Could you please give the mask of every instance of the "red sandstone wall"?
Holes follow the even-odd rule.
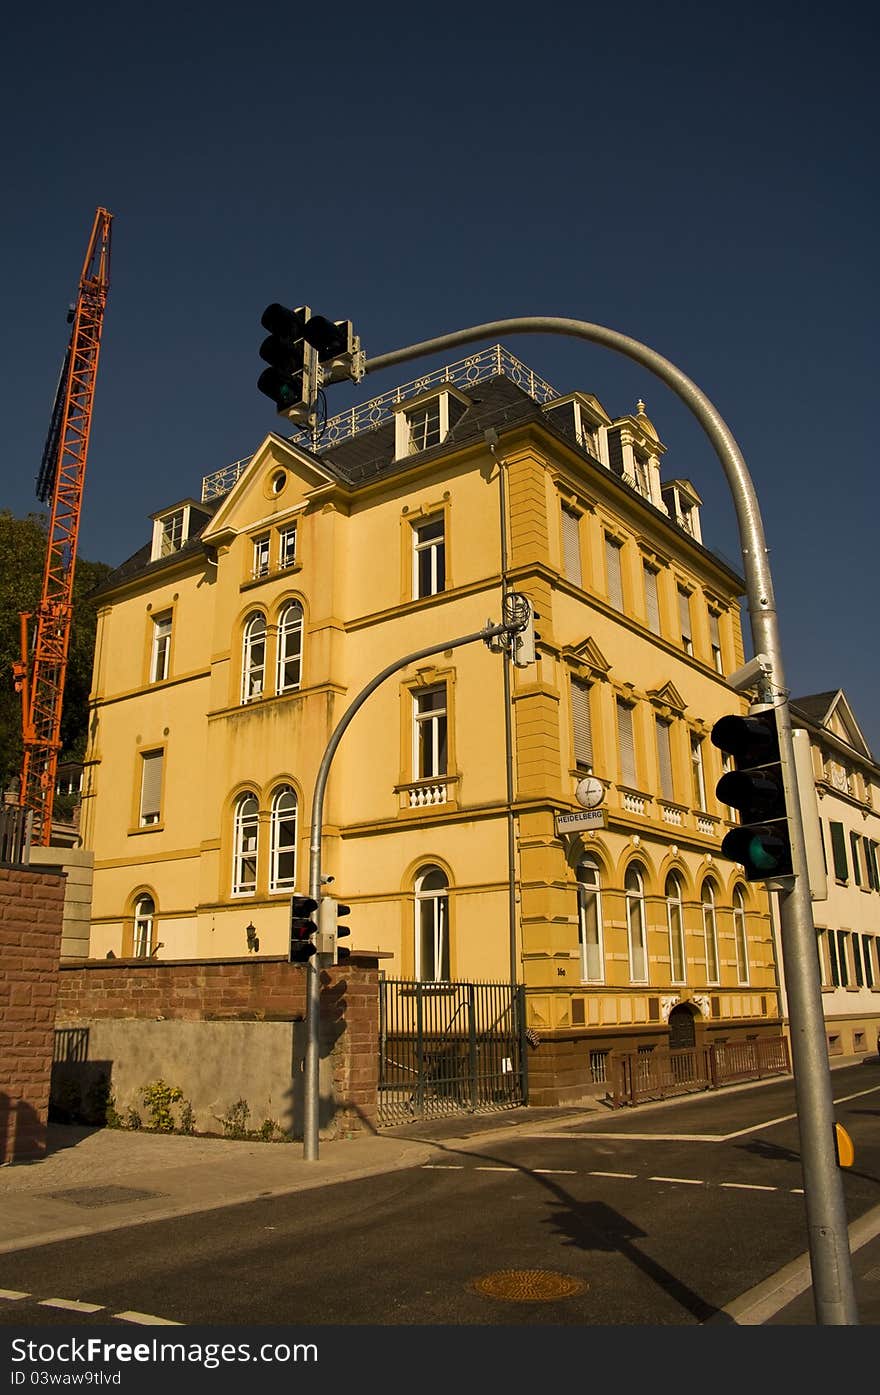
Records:
[[[65,877],[17,866],[0,866],[0,1163],[24,1161],[42,1156],[45,1149],[64,900]]]

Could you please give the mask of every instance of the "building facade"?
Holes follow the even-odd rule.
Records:
[[[83,841],[96,858],[90,953],[175,958],[286,952],[291,893],[308,891],[309,828],[315,777],[330,734],[354,696],[388,664],[449,637],[449,650],[409,665],[380,686],[350,723],[330,770],[323,813],[323,869],[351,910],[351,948],[384,951],[388,975],[432,981],[490,979],[525,983],[529,1026],[541,1041],[547,1098],[574,1098],[601,1077],[607,1050],[780,1034],[781,1008],[768,898],[718,855],[730,814],[714,797],[721,759],[708,738],[715,720],[743,706],[723,677],[744,662],[739,606],[743,579],[702,544],[699,495],[687,478],[663,478],[665,448],[644,408],[614,419],[590,393],[558,394],[499,345],[331,419],[319,443],[270,433],[252,457],[206,477],[201,493],[154,514],[152,540],[102,586],[82,816]],[[526,594],[539,612],[536,662],[521,670],[485,643],[452,644],[501,619],[504,588]],[[579,798],[588,779],[599,802],[587,820]]]

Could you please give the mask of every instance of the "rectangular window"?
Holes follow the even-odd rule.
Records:
[[[179,510],[169,515],[161,521],[161,531],[159,555],[164,557],[173,553],[182,547],[184,539],[184,510]]]
[[[839,975],[839,986],[844,987],[848,987],[849,983],[849,979],[847,953],[847,941],[849,937],[848,932],[841,930],[836,931],[837,943],[837,955]]]
[[[256,579],[268,575],[269,569],[269,560],[270,538],[267,534],[253,540],[252,576]]]
[[[875,890],[880,890],[880,869],[877,858],[878,846],[877,842],[871,840],[869,848],[869,860],[873,873],[873,886]]]
[[[414,778],[419,779],[433,778],[447,773],[447,729],[446,684],[418,692],[414,696]]]
[[[168,614],[154,617],[150,669],[150,682],[162,682],[168,677],[169,669],[172,616]]]
[[[827,944],[828,938],[828,932],[822,928],[817,928],[817,948],[820,982],[821,987],[829,987],[831,981],[829,969]]]
[[[617,726],[621,785],[636,787],[636,770],[632,706],[618,698],[616,706],[617,712]]]
[[[421,598],[440,593],[445,589],[445,550],[444,519],[442,515],[426,521],[414,527],[414,598]]]
[[[694,807],[700,810],[704,810],[706,806],[706,799],[703,757],[703,743],[699,738],[691,736],[691,755],[693,778]]]
[[[671,723],[657,716],[655,723],[661,793],[664,799],[670,801],[674,800],[674,793],[670,735],[671,729]]]
[[[829,825],[831,836],[833,857],[835,876],[838,881],[847,882],[849,875],[847,857],[845,834],[842,823],[829,820]]]
[[[681,636],[682,647],[687,654],[692,655],[693,649],[690,608],[690,595],[679,586],[678,593]]]
[[[850,830],[850,842],[852,857],[853,876],[856,886],[861,886],[862,882],[860,865],[859,848],[860,836],[856,833]]]
[[[160,816],[164,751],[152,751],[141,754],[141,787],[139,825],[144,827],[160,823]]]
[[[857,933],[853,933],[851,937],[851,950],[856,986],[862,987],[864,982],[863,975],[861,953],[860,937]]]
[[[576,678],[571,678],[571,701],[575,764],[577,769],[590,773],[593,768],[593,757],[590,706],[590,685]]]
[[[584,982],[602,983],[604,979],[604,970],[602,936],[602,925],[598,870],[592,867],[584,867],[585,880],[578,882],[577,893],[579,935],[581,954],[581,975]]]
[[[723,665],[718,615],[709,610],[710,643],[713,666],[718,674],[723,674]]]
[[[623,611],[623,595],[621,561],[622,546],[607,534],[605,539],[607,584],[607,593],[610,604],[618,610]]]
[[[829,929],[826,933],[829,963],[830,967],[830,978],[832,987],[839,987],[841,983],[838,961],[837,950],[837,936],[834,930]]]
[[[563,559],[564,576],[580,588],[583,584],[580,548],[580,517],[572,510],[563,506],[561,512]]]
[[[660,635],[660,621],[658,587],[658,574],[656,570],[647,564],[643,564],[643,570],[645,594],[646,616],[649,629],[655,634]]]
[[[434,445],[439,444],[441,439],[440,400],[438,398],[417,408],[406,414],[409,452],[411,454],[425,450]]]
[[[281,530],[279,534],[279,555],[278,564],[280,569],[285,569],[294,565],[296,557],[297,528],[295,524]]]
[[[862,938],[863,959],[865,976],[865,983],[868,988],[874,988],[874,965],[873,958],[874,950],[873,937],[869,935],[863,935]]]

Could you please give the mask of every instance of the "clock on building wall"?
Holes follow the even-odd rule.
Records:
[[[604,787],[601,781],[592,776],[587,776],[577,783],[575,791],[575,797],[582,807],[589,809],[594,808],[601,804],[604,797]]]

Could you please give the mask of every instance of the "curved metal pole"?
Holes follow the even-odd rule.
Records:
[[[785,983],[787,993],[814,1301],[818,1324],[853,1325],[858,1323],[842,1183],[835,1152],[833,1103],[816,943],[808,881],[806,855],[775,600],[762,521],[754,486],[735,438],[719,412],[693,381],[665,357],[638,341],[606,327],[574,319],[531,316],[488,322],[366,360],[367,373],[479,340],[524,333],[563,334],[607,347],[642,365],[667,384],[690,409],[710,439],[730,485],[739,531],[754,652],[766,654],[771,660],[781,760],[786,788],[794,872],[793,882],[778,888]]]

